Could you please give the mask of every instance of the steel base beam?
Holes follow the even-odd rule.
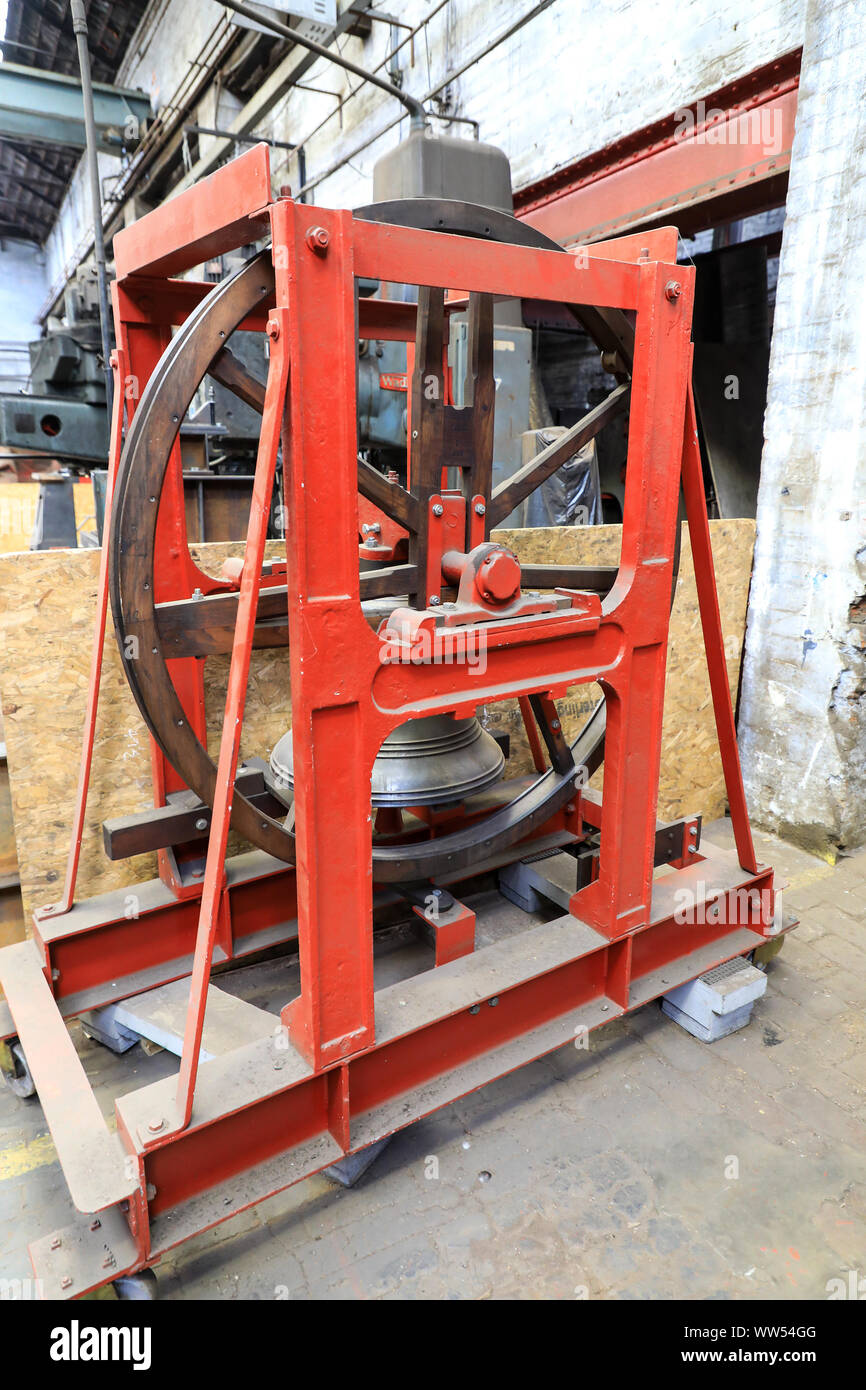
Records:
[[[175,1079],[171,1076],[117,1100],[118,1135],[137,1174],[138,1194],[127,1203],[115,1202],[109,1218],[123,1220],[135,1234],[136,1257],[116,1234],[110,1249],[117,1262],[106,1267],[103,1243],[76,1235],[73,1283],[58,1288],[62,1262],[48,1240],[31,1246],[34,1270],[54,1297],[74,1297],[125,1272],[152,1264],[172,1247],[384,1138],[492,1080],[634,1010],[789,928],[793,922],[762,922],[759,901],[767,875],[745,875],[732,854],[714,849],[705,859],[658,879],[649,925],[616,942],[568,914],[462,958],[376,992],[377,1040],[373,1047],[323,1072],[315,1072],[279,1031],[217,1057],[201,1069],[191,1126],[173,1134],[167,1121],[175,1100]],[[686,888],[692,899],[688,914],[671,910],[674,892]]]

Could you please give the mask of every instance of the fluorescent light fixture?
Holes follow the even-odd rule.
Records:
[[[329,39],[337,21],[337,0],[291,0],[290,8],[286,8],[284,0],[259,0],[255,3],[245,0],[251,9],[258,10],[267,19],[269,11],[281,21],[316,42],[325,43]],[[267,26],[229,10],[229,21],[241,27],[268,33]]]

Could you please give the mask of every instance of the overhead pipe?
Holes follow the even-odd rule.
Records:
[[[97,157],[97,136],[95,120],[86,13],[83,0],[71,0],[71,13],[77,48],[82,90],[86,145],[86,153],[90,185],[94,242],[94,253],[97,275],[102,353],[105,377],[107,409],[110,417],[112,408],[113,384],[111,365],[111,322],[102,215],[101,193]]]
[[[421,102],[386,79],[382,78],[284,24],[237,0],[219,0],[220,3],[259,26],[303,47],[384,91],[399,101],[410,114],[413,125],[426,127],[428,123],[427,115]]]

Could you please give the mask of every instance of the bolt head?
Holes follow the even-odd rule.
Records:
[[[165,1127],[165,1120],[161,1117],[153,1117],[148,1124],[149,1131],[153,1133],[158,1133]]]
[[[308,248],[320,255],[324,254],[327,250],[330,239],[328,231],[324,227],[316,226],[308,229],[305,239]]]
[[[671,303],[681,296],[682,288],[678,281],[669,281],[665,286],[664,292],[666,299]]]
[[[433,515],[437,517],[441,517],[444,513],[444,506],[440,503],[435,503],[432,508]]]
[[[486,507],[484,503],[479,502],[475,504],[474,510],[477,515],[481,516],[485,515],[486,511]]]
[[[208,823],[207,818],[201,817],[196,820],[195,825],[196,830],[203,831],[208,828]]]
[[[267,327],[267,333],[269,338],[273,341],[279,340],[280,332],[280,326],[278,322],[274,320],[269,320]]]
[[[480,1009],[480,1004],[475,1004],[469,1007],[469,1013],[474,1015],[479,1013]]]
[[[62,1239],[58,1236],[54,1236],[51,1240],[50,1244],[50,1248],[53,1250],[60,1248],[62,1244]]]
[[[435,594],[430,596],[428,601],[429,605],[434,607],[440,605],[441,601],[441,597]]]
[[[90,1230],[94,1231],[98,1230],[101,1226],[101,1222],[99,1218],[94,1218],[90,1225]]]
[[[71,1276],[65,1275],[61,1278],[60,1283],[61,1287],[65,1289],[70,1288],[73,1282]]]

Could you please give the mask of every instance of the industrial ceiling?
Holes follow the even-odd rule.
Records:
[[[79,150],[53,144],[43,144],[0,138],[0,235],[17,236],[43,243],[53,225],[69,181],[81,155]],[[78,64],[68,0],[9,0],[6,33],[1,45],[5,61],[68,76],[78,77]],[[92,73],[95,82],[113,82],[133,34],[147,6],[147,0],[86,0]]]

